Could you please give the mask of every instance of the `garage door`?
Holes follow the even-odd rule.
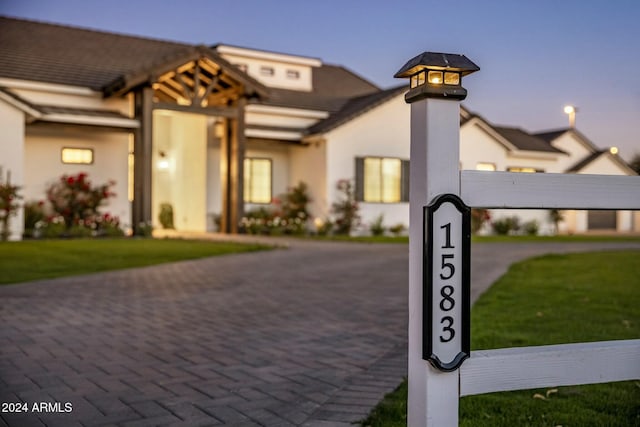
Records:
[[[608,210],[600,210],[596,211],[588,211],[588,230],[611,229],[616,229],[617,222],[616,217],[617,217],[615,209],[612,211]]]

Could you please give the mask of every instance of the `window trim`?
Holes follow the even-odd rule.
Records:
[[[271,77],[275,75],[275,68],[271,66],[261,66],[260,69],[260,75],[264,76],[268,76]]]
[[[382,204],[387,205],[405,203],[409,202],[409,167],[410,163],[408,159],[404,159],[400,157],[382,156],[363,156],[359,157],[356,157],[356,174],[355,185],[356,189],[355,194],[357,201],[370,204]],[[400,166],[399,192],[400,198],[396,201],[372,200],[365,200],[364,194],[365,182],[365,159],[396,160],[400,160]],[[380,164],[380,182],[383,186],[382,162]]]
[[[273,200],[273,159],[266,157],[245,157],[243,166],[243,202],[248,204],[265,205],[271,204]],[[250,164],[253,160],[264,160],[268,161],[269,165],[269,202],[254,201],[245,197],[248,192],[251,196],[251,189],[252,188],[248,187],[249,182],[244,178],[244,174],[246,173],[246,164],[248,160]],[[251,175],[249,179],[251,182]]]

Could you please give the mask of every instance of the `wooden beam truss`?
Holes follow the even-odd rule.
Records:
[[[197,60],[191,61],[161,75],[153,84],[154,94],[160,102],[173,102],[182,106],[192,106],[199,109],[211,106],[232,106],[242,97],[243,91],[242,84],[227,76],[220,67],[208,58],[204,57]]]

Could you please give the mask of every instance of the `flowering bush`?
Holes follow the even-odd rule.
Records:
[[[116,183],[112,181],[105,184],[94,187],[88,179],[86,173],[79,173],[76,175],[64,175],[46,190],[47,199],[51,205],[52,210],[63,218],[67,230],[69,230],[75,225],[95,219],[98,215],[98,208],[109,198],[116,195],[109,189]]]
[[[7,240],[10,234],[9,229],[9,219],[16,214],[19,207],[18,200],[22,198],[19,194],[20,186],[12,185],[10,181],[10,173],[7,172],[6,182],[0,182],[0,240],[3,241]]]
[[[46,219],[45,206],[44,201],[32,201],[24,203],[24,230],[23,237],[26,238],[38,237],[38,229],[42,227]]]
[[[335,217],[334,221],[336,234],[344,234],[349,235],[353,229],[360,224],[360,217],[358,213],[359,206],[355,199],[355,193],[353,184],[350,180],[342,179],[337,182],[336,187],[338,191],[338,200],[332,204],[332,213]]]
[[[473,234],[477,233],[482,229],[483,225],[491,220],[490,212],[486,209],[479,208],[475,208],[471,210],[471,230]]]
[[[308,187],[304,182],[300,182],[296,187],[289,188],[287,192],[278,198],[274,198],[269,207],[261,207],[248,212],[242,219],[240,225],[242,230],[249,234],[265,234],[269,235],[292,234],[304,234],[307,229],[307,221],[309,217],[307,206],[311,199],[308,193]]]

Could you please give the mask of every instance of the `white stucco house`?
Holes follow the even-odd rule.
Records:
[[[364,225],[383,213],[385,224],[408,223],[408,189],[410,106],[404,102],[405,85],[384,90],[343,67],[325,63],[317,58],[224,45],[199,46],[17,19],[0,16],[0,168],[11,171],[12,181],[20,185],[25,200],[43,200],[46,186],[64,173],[86,172],[94,182],[116,181],[115,196],[105,208],[132,229],[150,220],[157,228],[160,203],[173,205],[176,229],[194,231],[215,231],[214,216],[221,216],[221,232],[235,233],[245,211],[271,203],[272,199],[300,181],[307,183],[313,200],[310,207],[313,217],[328,218],[338,179],[354,179]],[[461,169],[556,173],[635,174],[616,154],[599,149],[575,128],[538,133],[495,125],[461,107]],[[567,212],[561,229],[568,233],[600,228],[628,231],[640,231],[640,222],[633,212]],[[539,220],[543,232],[551,230],[545,211],[494,212],[492,216],[513,215]],[[22,235],[22,214],[13,220],[13,239]]]

